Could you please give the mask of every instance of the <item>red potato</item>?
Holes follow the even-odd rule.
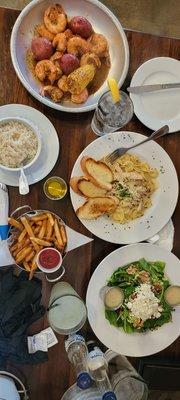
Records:
[[[77,57],[75,55],[71,54],[63,54],[59,61],[60,65],[61,68],[65,75],[69,75],[72,72],[79,67],[79,61]]]
[[[71,30],[75,35],[79,35],[83,38],[85,39],[89,38],[92,34],[93,33],[93,29],[91,23],[84,17],[80,16],[76,16],[71,19],[69,23],[69,26]]]
[[[45,59],[49,59],[52,55],[54,51],[53,45],[52,44],[47,38],[43,37],[35,37],[34,39],[33,37],[31,44],[31,48],[34,58],[38,61],[44,60]]]

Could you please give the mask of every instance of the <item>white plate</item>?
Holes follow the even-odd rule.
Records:
[[[8,104],[0,107],[0,119],[6,117],[10,118],[17,117],[23,118],[33,123],[38,127],[41,134],[42,143],[42,147],[40,155],[37,161],[29,168],[27,168],[25,172],[28,180],[29,185],[36,183],[46,177],[50,172],[53,168],[57,160],[59,153],[59,140],[56,131],[54,127],[47,117],[40,112],[35,109],[31,107],[18,104]],[[12,172],[6,171],[0,168],[0,182],[12,186],[19,186],[19,172]]]
[[[163,148],[154,141],[151,141],[131,151],[132,154],[136,154],[141,158],[147,161],[153,168],[157,168],[160,172],[158,177],[159,187],[152,196],[152,207],[148,209],[142,217],[125,224],[121,224],[110,220],[107,216],[103,216],[95,220],[89,220],[81,219],[82,223],[90,232],[99,237],[110,242],[121,244],[127,244],[146,240],[156,234],[170,219],[174,211],[178,197],[178,181],[176,171],[171,160]],[[132,132],[122,132],[124,131],[106,135],[97,139],[85,148],[78,158],[73,168],[71,176],[79,176],[83,175],[80,165],[80,161],[83,156],[88,155],[98,160],[110,152],[121,146],[128,147],[143,140],[146,136]],[[71,199],[74,211],[85,202],[85,198],[78,195],[71,190]]]
[[[53,0],[34,0],[29,3],[22,11],[18,17],[13,27],[11,38],[11,56],[14,68],[19,78],[26,89],[38,100],[48,106],[62,111],[75,113],[80,112],[86,112],[95,108],[100,97],[108,88],[106,80],[95,94],[91,95],[85,103],[77,105],[67,101],[61,104],[56,103],[46,97],[39,95],[40,85],[29,70],[25,59],[27,50],[30,46],[31,41],[34,34],[34,28],[37,24],[42,23],[44,11],[53,4]],[[111,61],[111,66],[109,71],[109,75],[115,77],[121,87],[126,77],[129,66],[129,48],[127,38],[119,20],[115,16],[102,2],[95,0],[61,0],[60,3],[67,14],[69,18],[79,15],[86,17],[92,24],[95,31],[105,35],[108,41]]]
[[[180,88],[176,88],[172,89],[164,90],[154,92],[135,94],[129,94],[134,104],[134,111],[139,120],[150,129],[155,130],[159,129],[162,125],[168,125],[170,129],[170,132],[177,132],[180,128]],[[149,60],[140,66],[135,73],[131,82],[131,86],[152,85],[150,84],[167,83],[180,82],[180,61],[172,58],[164,57],[157,57]]]
[[[99,295],[100,289],[105,285],[112,274],[117,268],[136,260],[144,258],[150,261],[160,260],[166,262],[165,272],[167,276],[172,284],[180,285],[180,260],[173,254],[157,246],[143,243],[139,243],[120,248],[109,254],[98,266],[92,276],[88,287],[86,301],[89,322],[95,334],[102,343],[117,353],[128,356],[137,357],[147,356],[158,352],[166,348],[177,339],[180,333],[180,306],[178,306],[172,314],[172,322],[167,323],[155,331],[151,331],[144,333],[135,333],[127,334],[122,329],[112,326],[104,316],[104,305]]]

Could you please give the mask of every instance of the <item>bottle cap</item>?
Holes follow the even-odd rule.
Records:
[[[83,372],[79,374],[77,378],[77,386],[82,389],[86,389],[92,386],[92,379],[90,375],[87,372]]]
[[[111,391],[110,391],[108,392],[107,392],[103,395],[102,400],[117,400],[115,393]]]

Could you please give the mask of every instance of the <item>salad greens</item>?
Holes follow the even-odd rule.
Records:
[[[124,301],[122,306],[117,311],[111,311],[105,308],[105,317],[109,320],[110,324],[123,329],[126,333],[139,332],[143,332],[156,329],[171,320],[171,312],[173,311],[172,307],[167,304],[164,297],[164,292],[170,284],[169,280],[164,276],[165,262],[160,261],[149,262],[143,258],[139,260],[119,268],[113,273],[108,282],[108,286],[118,286],[123,289],[124,295]],[[158,318],[150,318],[144,321],[137,326],[132,318],[131,311],[127,306],[127,302],[132,301],[132,296],[136,290],[142,283],[149,283],[154,294],[159,300],[159,304],[162,308],[162,312]],[[147,282],[144,282],[146,278]]]

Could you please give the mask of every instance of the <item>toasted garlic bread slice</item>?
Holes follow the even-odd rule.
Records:
[[[88,182],[89,180],[89,178],[82,176],[78,177],[72,177],[70,180],[70,186],[74,192],[80,195],[80,196],[84,196],[82,192],[79,189],[78,185],[81,180],[86,181]]]
[[[81,167],[85,175],[86,175],[91,178],[97,186],[107,190],[111,190],[112,186],[113,176],[113,174],[110,168],[104,163],[100,161],[96,161],[92,158],[86,156],[81,159]]]
[[[89,199],[80,207],[76,210],[76,213],[79,218],[85,219],[89,219],[89,220],[98,218],[99,217],[104,214],[113,212],[116,209],[117,205],[117,201],[113,199],[115,198],[108,196],[110,197],[98,197]]]
[[[97,186],[90,180],[84,179],[80,179],[78,183],[78,189],[81,193],[83,195],[88,198],[102,197],[106,196],[107,190]]]
[[[92,182],[91,179],[83,176],[80,177],[74,177],[70,179],[70,186],[74,192],[81,196],[84,196],[88,198],[92,198],[102,196],[106,196],[107,190],[99,187]]]

